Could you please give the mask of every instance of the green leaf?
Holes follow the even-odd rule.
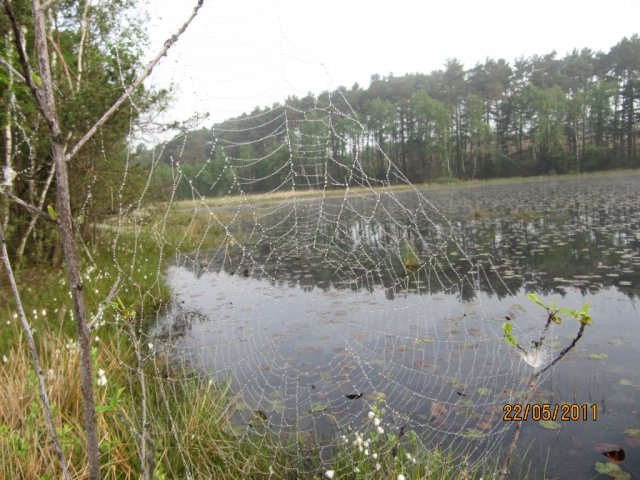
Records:
[[[512,330],[513,326],[511,323],[507,322],[503,323],[502,327],[504,334],[504,338],[505,342],[511,346],[515,347],[517,346],[517,342],[515,338],[512,334]]]
[[[617,465],[613,463],[609,462],[596,462],[594,466],[596,471],[600,474],[606,475],[612,478],[619,480],[630,480],[631,478],[630,474],[624,471]]]
[[[42,81],[39,75],[38,76],[35,72],[31,71],[31,78],[32,82],[36,88],[40,88],[42,85]]]
[[[463,433],[464,436],[468,438],[482,438],[484,434],[481,430],[474,428],[467,428]]]
[[[57,220],[57,214],[52,206],[53,205],[48,205],[47,209],[50,218],[55,221]]]
[[[627,429],[623,432],[625,436],[632,438],[640,438],[640,428],[629,428],[631,429]]]
[[[604,360],[608,358],[608,354],[604,353],[591,353],[589,356],[590,359],[595,360]]]
[[[550,307],[540,300],[535,294],[531,293],[527,294],[527,297],[534,302],[548,311],[550,310]]]
[[[539,420],[538,423],[540,427],[551,430],[557,430],[561,428],[561,427],[560,423],[556,421],[544,420]]]
[[[325,403],[319,402],[315,402],[311,407],[310,412],[313,413],[319,413],[323,412],[327,409],[327,405]]]

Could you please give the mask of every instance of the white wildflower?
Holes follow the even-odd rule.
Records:
[[[344,434],[343,436],[342,434],[341,439],[344,442],[342,443],[347,443],[348,441],[346,436]]]
[[[335,473],[335,471],[333,470],[328,470],[326,471],[325,472],[325,477],[329,479],[332,479],[334,477]]]
[[[378,426],[377,429],[377,430],[379,434],[383,434],[384,433],[384,429],[382,427]]]
[[[360,473],[360,469],[357,467],[354,468],[354,473]]]
[[[41,311],[42,316],[46,316],[47,314],[46,308],[45,310],[44,307]]]
[[[369,419],[373,419],[375,417],[375,413],[373,411],[369,411],[368,413],[368,417]]]
[[[373,460],[374,459],[377,459],[378,458],[378,454],[374,452],[372,455]]]
[[[5,364],[8,362],[8,359],[6,355],[2,355],[2,363]]]
[[[381,466],[379,463],[376,463],[375,467],[376,471],[380,471],[382,467]]]
[[[369,451],[370,450],[366,449],[364,451],[365,456],[368,456],[369,455]]]
[[[405,476],[403,474],[399,474],[397,478],[397,480],[405,480]]]
[[[375,426],[379,426],[381,422],[381,420],[380,419],[376,417],[374,420],[374,424]]]
[[[107,382],[107,380],[105,372],[103,369],[99,369],[97,373],[98,374],[98,378],[96,382],[97,385],[100,386],[106,386]]]

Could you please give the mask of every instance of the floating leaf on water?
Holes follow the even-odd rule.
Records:
[[[596,360],[603,360],[608,358],[608,354],[604,353],[593,353],[589,355],[589,359]]]
[[[620,448],[621,449],[612,450],[603,452],[603,455],[609,459],[615,462],[620,462],[624,460],[625,458],[625,454],[624,449]]]
[[[624,471],[617,465],[613,463],[609,462],[604,463],[602,462],[596,462],[594,466],[596,471],[600,474],[603,474],[615,479],[620,480],[630,480],[631,478],[630,474]]]
[[[481,430],[474,428],[467,428],[463,433],[464,436],[468,438],[472,438],[476,439],[478,438],[482,438],[484,434]]]
[[[434,401],[432,401],[430,405],[430,421],[436,424],[439,424],[443,422],[449,410],[444,404]]]
[[[491,391],[491,390],[485,387],[481,387],[477,389],[478,394],[482,396],[486,396],[490,395]]]
[[[363,395],[363,393],[355,393],[351,394],[345,394],[345,397],[348,399],[353,400],[361,398]]]
[[[543,428],[551,430],[557,430],[561,428],[561,424],[560,423],[556,421],[540,420],[539,422],[538,420],[538,425]]]
[[[320,413],[326,411],[327,407],[328,406],[324,403],[320,402],[313,403],[310,409],[310,413]]]
[[[623,431],[624,435],[631,438],[640,438],[640,428],[630,428]]]
[[[265,421],[267,420],[267,416],[265,412],[261,410],[255,410],[253,413],[253,417],[261,420]]]

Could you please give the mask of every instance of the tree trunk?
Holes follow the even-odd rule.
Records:
[[[74,240],[67,167],[63,141],[55,105],[46,38],[46,31],[44,15],[39,0],[32,0],[32,12],[34,24],[35,44],[38,60],[38,68],[43,88],[37,90],[37,99],[48,126],[51,145],[51,153],[56,171],[56,192],[60,239],[63,251],[70,287],[79,348],[81,385],[84,425],[86,437],[90,480],[100,479],[99,456],[92,378],[89,332],[85,317],[81,278],[79,271],[77,254]]]

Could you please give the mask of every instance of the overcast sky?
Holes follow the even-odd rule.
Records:
[[[170,112],[170,118],[183,119],[196,112],[211,114],[205,125],[249,111],[256,105],[265,106],[284,99],[290,95],[303,95],[310,91],[315,93],[343,85],[349,87],[356,82],[366,88],[373,73],[401,75],[410,72],[429,72],[441,68],[447,58],[458,58],[468,69],[488,57],[513,61],[516,57],[548,53],[555,50],[562,56],[573,49],[586,47],[606,51],[621,39],[640,31],[640,0],[609,0],[605,2],[564,0],[448,0],[440,1],[394,0],[390,1],[362,0],[205,0],[199,16],[153,75],[153,83],[164,87],[173,82],[178,88]],[[149,0],[151,51],[157,51],[165,40],[188,16],[197,0]]]

